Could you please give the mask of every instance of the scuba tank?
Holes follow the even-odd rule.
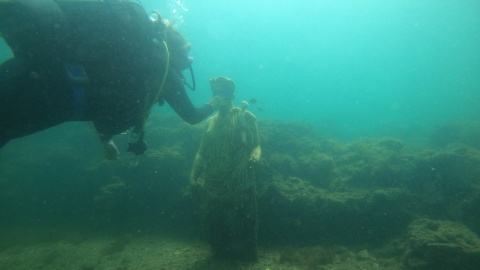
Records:
[[[67,20],[55,1],[51,0],[43,0],[39,1],[29,0],[18,0],[12,1],[0,0],[0,34],[4,39],[16,57],[27,57],[34,61],[42,62],[42,59],[38,59],[38,56],[48,57],[55,55],[60,54],[64,48],[65,41],[67,40],[68,26]],[[33,54],[36,58],[34,59],[30,58]]]

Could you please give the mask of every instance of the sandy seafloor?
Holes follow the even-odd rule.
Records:
[[[467,136],[459,137],[464,144],[449,144],[445,147],[416,153],[405,150],[403,142],[397,139],[383,138],[344,143],[314,136],[308,125],[277,122],[262,122],[262,148],[266,150],[263,161],[272,165],[263,168],[258,177],[259,228],[259,259],[257,263],[224,262],[213,259],[209,246],[202,236],[198,205],[192,194],[185,193],[190,165],[196,150],[189,145],[198,145],[201,128],[181,124],[178,119],[170,123],[166,117],[162,129],[150,128],[152,136],[162,143],[152,144],[149,152],[137,160],[125,154],[123,158],[112,163],[88,154],[93,147],[80,151],[77,142],[70,144],[65,142],[93,137],[89,129],[68,125],[50,130],[36,136],[13,142],[1,152],[0,199],[0,270],[33,269],[125,270],[130,269],[321,269],[423,269],[463,269],[476,270],[480,264],[480,240],[478,236],[480,153],[477,148],[479,129],[466,126]],[[455,125],[441,130],[462,130],[461,126]],[[63,134],[58,140],[50,140],[56,134]],[[303,170],[292,170],[293,165],[302,166]],[[197,138],[192,143],[185,138]],[[185,143],[174,144],[178,140]]]
[[[389,260],[378,260],[366,250],[354,251],[341,247],[337,247],[339,252],[331,264],[312,266],[295,265],[280,262],[281,247],[259,246],[259,259],[257,263],[222,262],[212,259],[207,242],[197,239],[190,239],[183,236],[154,234],[150,235],[139,232],[117,235],[92,235],[77,231],[67,231],[56,228],[31,229],[25,228],[9,229],[1,228],[1,238],[8,241],[3,242],[0,254],[0,269],[77,269],[82,270],[105,269],[119,270],[136,269],[148,270],[187,269],[259,269],[263,270],[286,269],[391,269],[400,269],[399,263],[393,259]],[[16,245],[9,245],[8,240],[15,240]]]

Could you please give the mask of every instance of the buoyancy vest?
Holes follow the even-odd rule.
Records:
[[[94,89],[94,96],[91,106],[97,115],[104,115],[106,119],[98,121],[111,123],[113,132],[133,126],[141,126],[153,103],[159,95],[166,73],[165,62],[168,56],[168,50],[152,41],[157,38],[154,26],[141,6],[135,2],[122,0],[0,0],[0,35],[4,38],[16,57],[27,57],[33,64],[60,60],[66,63],[84,67]]]

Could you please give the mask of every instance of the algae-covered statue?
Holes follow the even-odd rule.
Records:
[[[195,159],[191,176],[192,185],[201,186],[204,193],[202,206],[203,222],[209,243],[215,256],[221,259],[236,259],[250,261],[257,261],[257,242],[258,220],[256,197],[254,166],[260,157],[261,151],[255,116],[247,110],[249,104],[243,101],[242,108],[234,107],[233,101],[221,107],[216,115],[207,120],[200,147]],[[235,93],[235,83],[227,78],[219,77],[210,79],[213,95],[224,95],[233,100]]]

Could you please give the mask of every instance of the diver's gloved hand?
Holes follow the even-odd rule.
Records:
[[[213,109],[215,111],[226,105],[230,102],[228,98],[226,96],[222,95],[215,95],[217,96],[212,96],[206,104],[211,106]]]
[[[110,140],[102,142],[105,156],[106,159],[111,160],[118,160],[120,156],[120,153],[118,149],[114,143],[112,139],[110,139]]]

